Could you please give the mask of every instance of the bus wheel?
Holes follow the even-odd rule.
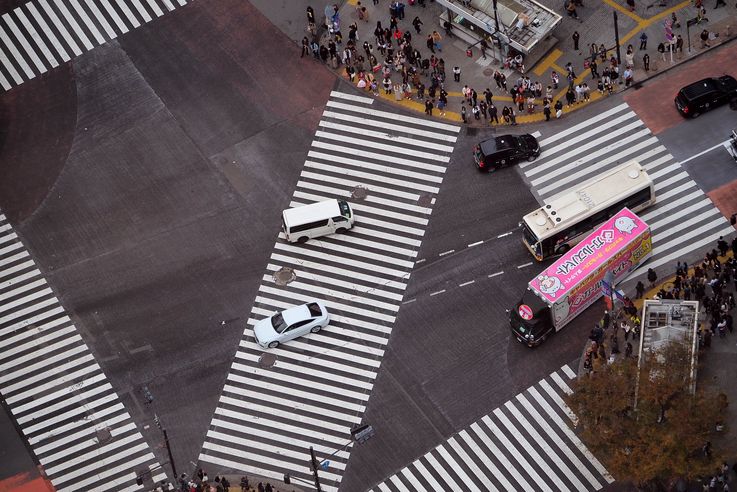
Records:
[[[306,243],[308,241],[308,237],[304,236],[303,236],[298,239],[298,243]]]
[[[556,254],[561,255],[563,255],[569,251],[570,247],[569,245],[565,244],[563,245],[562,245],[556,249]]]
[[[336,230],[336,233],[341,234],[343,234],[347,232],[347,229],[343,227],[341,227]]]

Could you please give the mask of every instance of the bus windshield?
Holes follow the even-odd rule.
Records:
[[[639,163],[633,161],[608,172],[573,191],[552,198],[543,207],[528,214],[522,219],[523,243],[539,262],[553,256],[563,255],[601,224],[626,207],[636,213],[655,203],[655,194],[653,182]]]

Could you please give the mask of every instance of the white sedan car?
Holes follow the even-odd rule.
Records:
[[[317,300],[278,312],[257,322],[254,326],[254,335],[257,343],[264,348],[276,348],[280,344],[311,332],[316,333],[329,324],[329,315],[325,305]]]

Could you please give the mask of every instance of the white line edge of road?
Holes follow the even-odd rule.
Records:
[[[444,289],[441,290],[430,294],[430,296],[435,296],[443,293],[447,291]]]
[[[731,141],[728,139],[707,149],[700,152],[699,153],[680,161],[681,165],[686,163],[716,149],[722,146],[728,149],[728,145]]]
[[[530,262],[520,265],[517,266],[517,269],[520,269],[533,265],[533,262]]]
[[[491,274],[488,275],[487,278],[490,278],[504,274],[504,271],[499,271],[501,272],[498,272]]]
[[[472,247],[483,244],[484,243],[483,239],[482,241],[478,241],[474,243],[468,244],[467,247]]]
[[[341,92],[337,91],[332,91],[330,95],[331,97],[335,97],[354,101],[359,102],[366,104],[373,104],[374,100],[373,98],[369,98]]]

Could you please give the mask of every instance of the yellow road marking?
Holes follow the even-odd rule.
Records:
[[[533,73],[539,76],[543,75],[548,68],[553,65],[556,61],[563,53],[559,48],[554,48],[546,58],[533,69]]]
[[[639,24],[646,20],[613,0],[602,0],[607,4],[612,7],[629,17]]]

